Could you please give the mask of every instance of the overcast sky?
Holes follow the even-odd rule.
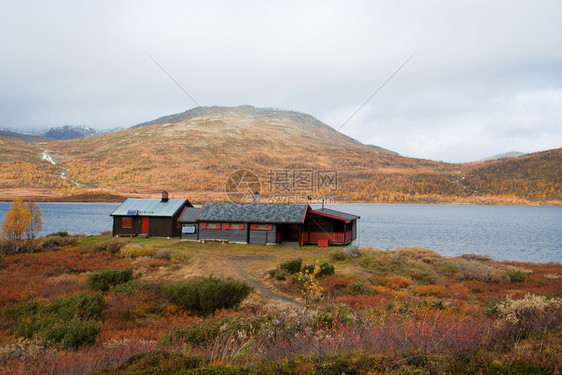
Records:
[[[453,1],[150,1],[0,1],[0,127],[22,128],[43,128],[68,124],[84,125],[99,129],[128,126],[198,106],[161,71],[148,55],[153,57],[201,106],[230,106],[246,104],[295,110],[313,115],[337,130],[410,56],[415,55],[340,131],[362,142],[381,146],[407,156],[454,162],[470,161],[509,151],[531,152],[562,147],[562,0],[500,1],[487,0]]]

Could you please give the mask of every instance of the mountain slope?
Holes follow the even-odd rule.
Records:
[[[488,162],[475,164],[466,174],[465,183],[472,190],[484,192],[498,196],[506,196],[515,193],[519,196],[535,201],[555,199],[561,199],[562,185],[562,148],[528,154],[514,158],[502,158]]]
[[[16,132],[0,130],[0,137],[7,138],[17,139],[26,141],[31,142],[45,141],[49,141],[51,140],[45,137],[32,135],[24,134]]]
[[[341,201],[395,202],[400,201],[429,202],[526,203],[533,201],[562,201],[559,180],[550,170],[560,170],[562,156],[557,152],[487,163],[452,164],[404,157],[376,146],[365,145],[336,131],[311,116],[290,111],[243,106],[239,107],[201,107],[175,115],[168,116],[121,131],[71,140],[31,144],[26,161],[36,170],[49,170],[48,175],[31,176],[22,181],[11,179],[4,184],[44,188],[50,187],[61,194],[75,194],[90,190],[104,191],[122,195],[151,196],[166,188],[174,196],[187,196],[194,200],[226,200],[225,186],[228,176],[238,170],[251,170],[260,178],[264,199],[272,198],[280,202],[325,197]],[[534,168],[525,180],[515,176],[524,166],[511,168],[509,162],[533,160]],[[498,188],[504,181],[511,181],[512,191]],[[498,162],[504,163],[505,174],[494,172]],[[533,185],[547,193],[537,194],[531,190]],[[48,163],[42,158],[46,152],[54,163]],[[327,184],[324,178],[330,175],[334,184]],[[526,181],[531,181],[531,188],[521,186]],[[3,171],[10,168],[10,163],[2,165]],[[28,160],[30,152],[36,162]],[[539,167],[544,157],[545,168]]]

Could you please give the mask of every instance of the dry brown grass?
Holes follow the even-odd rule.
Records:
[[[397,254],[403,255],[409,258],[431,264],[438,260],[442,259],[442,256],[433,250],[425,248],[411,247],[401,248],[396,250]]]

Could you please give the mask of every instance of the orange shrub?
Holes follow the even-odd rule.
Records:
[[[458,298],[463,298],[463,299],[467,297],[467,294],[470,290],[467,286],[462,283],[454,283],[450,285],[449,285],[448,289],[450,290],[450,294]]]
[[[354,309],[361,309],[367,307],[373,307],[387,304],[390,301],[389,298],[383,295],[352,295],[348,296],[335,297],[334,302],[337,304],[345,304],[349,306]]]
[[[324,276],[320,281],[321,285],[323,286],[326,291],[333,289],[340,289],[345,288],[352,282],[349,278],[341,276],[335,275]]]
[[[448,293],[442,286],[436,285],[422,285],[411,289],[412,293],[422,296],[433,296],[444,297],[448,295]]]
[[[412,284],[413,282],[411,279],[399,276],[398,276],[390,278],[386,281],[385,285],[390,288],[393,289],[399,289],[404,288]]]

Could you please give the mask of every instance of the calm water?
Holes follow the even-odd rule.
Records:
[[[358,245],[386,249],[408,246],[425,247],[430,248],[446,256],[460,255],[465,253],[488,254],[498,260],[532,261],[537,262],[562,261],[562,207],[476,206],[462,205],[354,204],[339,204],[326,206],[333,209],[360,215]],[[63,230],[73,233],[97,234],[112,229],[112,220],[109,215],[119,204],[113,203],[40,203],[44,221],[44,234]],[[9,203],[0,202],[0,222],[9,208]]]
[[[71,234],[98,234],[104,231],[108,231],[112,230],[112,218],[108,215],[119,206],[119,203],[38,203],[41,209],[43,215],[44,227],[42,234],[47,234],[60,231],[66,231]],[[0,222],[3,222],[6,213],[9,209],[10,203],[0,202]]]
[[[445,256],[455,256],[467,253],[488,254],[497,260],[531,261],[535,262],[562,261],[562,207],[508,206],[443,205],[393,204],[340,204],[328,206],[334,209],[359,215],[359,246],[374,247],[385,249],[392,249],[397,247],[412,246],[430,248]]]

